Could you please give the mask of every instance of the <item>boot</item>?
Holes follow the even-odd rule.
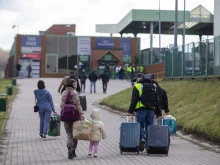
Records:
[[[68,148],[68,157],[69,159],[73,159],[74,157],[74,156],[72,148]]]
[[[71,151],[73,152],[73,158],[78,156],[75,154],[75,150]]]

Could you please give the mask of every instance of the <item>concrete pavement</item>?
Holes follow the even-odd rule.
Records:
[[[76,153],[78,157],[71,160],[67,159],[66,136],[62,122],[61,133],[61,137],[48,137],[46,141],[40,138],[39,133],[39,119],[38,114],[33,112],[34,100],[33,90],[37,88],[37,81],[40,79],[18,79],[17,81],[19,92],[12,105],[8,120],[6,123],[7,136],[1,142],[0,149],[2,153],[0,155],[0,164],[7,165],[59,165],[69,165],[67,164],[75,165],[85,164],[92,165],[115,165],[124,164],[129,165],[129,164],[170,165],[220,165],[220,154],[217,153],[183,139],[178,136],[172,136],[170,148],[168,156],[154,155],[147,156],[147,153],[141,153],[137,156],[136,153],[124,153],[121,156],[119,149],[119,137],[120,133],[119,129],[120,125],[125,119],[124,117],[118,114],[110,112],[101,108],[101,120],[105,125],[107,132],[107,139],[100,142],[98,156],[97,158],[87,156],[89,144],[87,141],[79,141]],[[97,108],[93,103],[102,98],[120,91],[131,86],[129,81],[111,80],[108,86],[107,94],[102,94],[102,85],[101,81],[97,81],[97,93],[89,94],[89,80],[86,84],[86,98],[87,96],[88,109],[85,113],[85,117],[89,118],[92,109]],[[59,107],[61,95],[56,91],[61,80],[60,78],[42,78],[45,82],[47,89],[51,92],[55,106],[56,111],[59,112]]]

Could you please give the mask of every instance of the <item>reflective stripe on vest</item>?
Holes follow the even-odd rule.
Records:
[[[139,97],[141,97],[142,93],[143,85],[142,83],[136,83],[135,86],[139,93]],[[146,107],[139,101],[138,101],[135,107],[135,109],[141,108],[142,107]]]

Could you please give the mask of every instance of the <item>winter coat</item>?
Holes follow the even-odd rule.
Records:
[[[86,72],[82,72],[79,76],[78,78],[79,78],[81,82],[85,82],[87,78],[87,77],[85,73]]]
[[[55,111],[54,109],[54,105],[53,102],[52,97],[49,91],[45,89],[36,89],[38,90],[34,90],[35,97],[37,101],[37,104],[39,108],[39,110],[44,109],[48,110]]]
[[[106,131],[104,127],[104,125],[100,120],[100,114],[98,109],[94,109],[92,112],[90,121],[92,124],[93,125],[91,133],[91,141],[100,141],[102,139],[106,139]]]
[[[98,78],[97,73],[96,75],[93,71],[89,76],[89,80],[92,82],[96,82]]]
[[[160,105],[162,110],[165,110],[165,113],[168,113],[169,112],[168,103],[168,99],[166,91],[164,88],[160,87],[159,92]]]
[[[109,77],[107,73],[103,73],[99,76],[99,80],[101,77],[102,81],[103,82],[107,82],[108,84],[109,80]]]
[[[65,103],[68,92],[71,91],[70,94],[70,103],[72,103],[77,107],[79,114],[83,114],[83,111],[80,103],[79,96],[79,95],[74,88],[68,87],[67,86],[65,90],[62,94],[60,106],[61,110],[62,109]]]

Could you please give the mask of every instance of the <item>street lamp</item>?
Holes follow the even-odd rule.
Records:
[[[161,61],[161,25],[160,12],[160,0],[159,1],[159,10],[158,14],[159,18],[158,23],[159,21],[159,64]]]
[[[17,27],[18,31],[17,34],[19,34],[19,26],[17,25],[13,25],[12,27],[13,29]]]

